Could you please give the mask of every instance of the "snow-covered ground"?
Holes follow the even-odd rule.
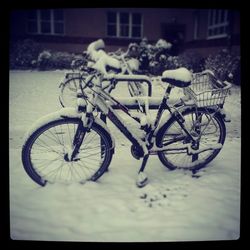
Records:
[[[240,157],[241,147],[241,97],[240,88],[234,87],[224,108],[231,114],[232,123],[226,123],[228,132],[225,144],[219,155],[203,170],[192,176],[191,172],[178,170],[170,171],[163,166],[157,156],[150,157],[146,170],[150,183],[140,190],[134,184],[141,161],[134,160],[130,153],[130,143],[111,123],[107,123],[116,139],[116,151],[109,169],[97,182],[88,182],[84,184],[61,185],[57,184],[40,187],[30,179],[24,170],[21,161],[21,149],[23,142],[23,136],[32,123],[42,116],[60,108],[58,97],[59,90],[58,85],[64,74],[62,71],[46,72],[10,71],[9,113],[10,171],[10,226],[12,239],[27,240],[102,242],[149,242],[229,240],[238,239],[240,235],[240,187],[241,161]],[[124,97],[127,87],[123,85],[116,90],[115,95]],[[157,83],[152,93],[156,96],[163,94],[163,88]]]

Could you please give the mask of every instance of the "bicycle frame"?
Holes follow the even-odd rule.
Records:
[[[154,143],[153,139],[156,135],[156,132],[160,122],[163,112],[167,109],[171,115],[177,121],[181,128],[185,133],[191,141],[192,143],[196,144],[197,138],[193,137],[190,133],[185,127],[181,118],[176,115],[168,104],[168,98],[170,94],[173,87],[172,85],[169,85],[166,90],[165,94],[159,107],[154,123],[148,131],[143,130],[147,133],[146,134],[145,138],[140,138],[133,133],[129,128],[124,125],[126,123],[120,116],[112,107],[112,103],[117,105],[119,108],[121,110],[129,116],[139,123],[140,121],[136,118],[131,115],[128,108],[122,104],[108,93],[103,90],[100,85],[92,88],[96,95],[94,101],[97,107],[101,112],[103,114],[110,119],[113,124],[130,140],[132,144],[141,149],[143,149],[144,155],[151,152],[147,152],[153,147]],[[158,149],[157,151],[165,149]]]

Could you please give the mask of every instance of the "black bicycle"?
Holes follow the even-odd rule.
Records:
[[[59,85],[60,91],[59,100],[62,107],[73,107],[77,106],[77,96],[80,90],[80,85],[84,84],[86,78],[94,71],[92,67],[105,52],[105,45],[103,39],[98,40],[93,42],[89,45],[87,50],[83,54],[83,58],[76,60],[72,62],[72,71],[74,72],[67,73],[62,81]],[[132,57],[129,49],[125,52],[119,51],[108,53],[108,56],[111,58],[119,61],[119,67],[113,67],[109,65],[106,65],[106,71],[110,74],[114,74],[129,75],[137,74],[139,69],[139,62],[136,58]],[[127,84],[128,90],[131,96],[143,96],[146,94],[141,84],[136,81],[128,81]],[[98,52],[101,56],[93,56],[93,54],[98,54]]]
[[[226,129],[223,114],[220,112],[231,87],[231,83],[218,81],[209,71],[194,75],[191,85],[191,76],[188,70],[182,68],[163,72],[161,81],[167,85],[166,91],[161,101],[154,122],[150,117],[149,103],[146,97],[142,98],[140,105],[144,105],[144,113],[138,110],[138,115],[132,115],[128,108],[109,94],[103,85],[104,76],[99,70],[88,76],[81,88],[81,94],[78,98],[78,111],[74,108],[64,108],[39,120],[28,133],[22,152],[22,161],[27,174],[37,183],[43,186],[47,183],[63,182],[64,183],[79,182],[83,183],[88,180],[96,181],[107,171],[115,151],[114,139],[106,124],[98,117],[99,112],[111,121],[128,139],[131,143],[131,153],[137,159],[143,159],[138,175],[137,184],[140,188],[145,185],[148,179],[144,171],[149,155],[157,155],[162,163],[170,170],[178,168],[193,170],[198,170],[204,167],[216,157],[222,148],[226,135]],[[187,96],[174,105],[168,105],[168,99],[173,87],[184,88]],[[139,134],[119,115],[114,106],[119,108],[138,123],[141,133]],[[122,75],[125,81],[151,81],[147,76],[137,75]],[[118,81],[115,74],[111,76],[105,76],[114,88]],[[170,118],[166,120],[161,120],[164,111],[170,112]]]

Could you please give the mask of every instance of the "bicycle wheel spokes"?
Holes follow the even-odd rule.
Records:
[[[86,134],[77,157],[71,161],[68,156],[72,150],[73,140],[78,124],[76,123],[69,123],[65,122],[49,128],[38,135],[31,148],[30,159],[33,167],[38,174],[45,180],[51,183],[59,182],[64,183],[79,182],[83,182],[89,179],[98,171],[104,160],[103,150],[101,147],[101,136],[96,131],[92,130]]]
[[[75,107],[77,103],[77,90],[78,90],[81,79],[70,79],[69,81],[64,84],[61,88],[61,101],[63,106],[66,107]]]
[[[212,149],[197,153],[198,154],[188,154],[187,147],[191,147],[191,139],[186,135],[185,135],[180,126],[176,121],[173,121],[168,127],[165,131],[162,140],[162,145],[169,149],[162,153],[161,154],[162,162],[166,165],[170,166],[170,168],[193,168],[207,163],[219,150],[218,149]],[[200,150],[210,147],[208,146],[218,145],[218,143],[224,143],[224,136],[221,123],[217,118],[207,112],[199,113],[193,111],[184,114],[185,123],[184,124],[187,130],[194,136],[198,136],[199,138],[198,149]]]

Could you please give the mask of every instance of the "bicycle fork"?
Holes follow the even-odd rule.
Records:
[[[80,122],[78,126],[75,134],[73,140],[72,144],[72,148],[71,151],[67,152],[64,156],[64,160],[68,162],[72,161],[76,161],[78,160],[77,157],[78,154],[82,143],[84,138],[87,131],[87,129],[83,127],[82,123]]]
[[[78,154],[83,141],[86,134],[87,133],[88,133],[93,121],[93,117],[88,117],[87,122],[88,120],[88,122],[87,126],[83,126],[83,122],[81,121],[78,126],[74,135],[73,141],[72,144],[72,149],[71,151],[66,153],[64,157],[65,160],[69,162],[70,161],[76,161],[78,160],[77,156]]]

